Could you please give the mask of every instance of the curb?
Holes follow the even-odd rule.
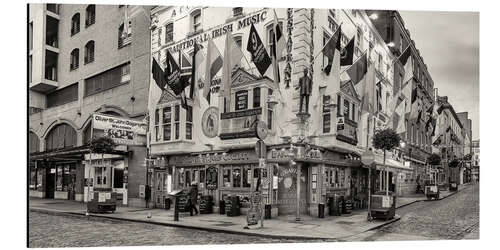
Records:
[[[390,224],[398,221],[402,218],[398,216],[397,218],[394,218],[382,224],[369,229],[364,231],[365,232],[375,230]]]
[[[467,186],[463,188],[460,190],[454,192],[444,197],[442,197],[438,199],[428,199],[416,200],[400,206],[395,209],[397,209],[413,204],[419,202],[424,202],[437,201],[442,200],[449,197],[454,195],[470,187],[470,185],[467,185]]]
[[[223,229],[203,227],[170,223],[153,221],[149,221],[134,219],[115,217],[113,217],[102,215],[89,214],[90,217],[99,218],[103,218],[113,220],[126,221],[130,222],[150,224],[164,226],[192,229],[205,231],[212,232],[234,234],[242,235],[255,236],[266,238],[277,239],[303,240],[334,240],[339,238],[310,237],[304,236],[276,235],[263,234],[257,233],[236,231]],[[29,208],[30,211],[34,211],[48,214],[59,215],[63,214],[70,215],[74,215],[82,217],[86,217],[84,213],[71,212],[67,211],[57,211],[48,209],[38,208]]]

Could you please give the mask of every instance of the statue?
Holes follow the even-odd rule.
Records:
[[[308,113],[309,102],[309,98],[311,94],[312,90],[312,81],[310,77],[308,75],[308,69],[304,67],[304,76],[299,79],[299,85],[294,89],[299,90],[300,87],[300,100],[299,113],[304,113],[302,112]],[[305,111],[302,110],[304,100],[305,98]]]

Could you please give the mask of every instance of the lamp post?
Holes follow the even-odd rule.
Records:
[[[370,221],[372,220],[371,211],[371,164],[373,164],[374,160],[374,155],[371,149],[372,148],[369,148],[363,153],[361,157],[361,161],[363,164],[368,166],[368,200],[367,198],[368,203],[368,207],[367,220]]]

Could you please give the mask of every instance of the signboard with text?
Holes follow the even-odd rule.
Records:
[[[99,114],[93,114],[93,125],[94,133],[97,131],[101,132],[105,136],[109,137],[118,144],[127,145],[141,145],[145,144],[146,130],[146,123],[142,121],[139,121],[111,116]]]

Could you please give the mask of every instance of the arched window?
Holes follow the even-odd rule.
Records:
[[[84,63],[86,64],[94,61],[94,56],[95,42],[92,40],[85,45],[85,52]]]
[[[38,152],[40,148],[40,142],[38,137],[35,133],[31,132],[29,132],[29,153],[36,152]]]
[[[64,123],[55,126],[51,130],[47,135],[45,143],[46,147],[46,151],[52,150],[72,147],[76,146],[77,137],[75,129],[69,125]]]
[[[78,68],[79,66],[79,49],[75,48],[71,53],[70,60],[70,70],[74,70]]]
[[[93,4],[91,5],[89,5],[86,9],[86,16],[85,23],[86,27],[88,27],[95,23],[95,5]]]
[[[73,35],[77,34],[80,30],[80,13],[77,13],[73,15],[72,20],[71,31],[71,35]]]

